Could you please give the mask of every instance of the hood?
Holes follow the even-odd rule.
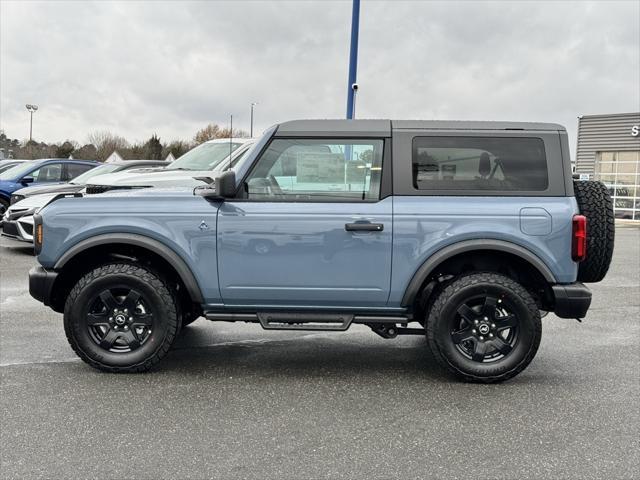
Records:
[[[30,210],[32,209],[37,210],[43,207],[59,194],[60,192],[56,192],[54,193],[50,193],[38,195],[33,195],[15,203],[9,207],[8,211],[21,210]]]
[[[13,188],[16,184],[14,181],[8,180],[0,180],[0,189],[7,188]]]
[[[194,177],[205,177],[214,178],[221,173],[210,170],[201,171],[183,170],[167,170],[162,170],[140,174],[134,174],[123,172],[119,172],[111,174],[99,175],[89,180],[89,185],[113,186],[122,187],[187,187],[192,188],[196,186],[205,184],[206,182],[194,179]]]
[[[77,185],[69,183],[64,184],[48,185],[40,185],[22,188],[14,192],[14,195],[20,195],[26,197],[48,193],[73,193],[81,190],[85,186],[81,185]]]

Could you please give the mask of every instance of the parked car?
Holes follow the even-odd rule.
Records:
[[[87,183],[99,176],[119,172],[125,173],[129,175],[144,173],[151,170],[161,169],[170,165],[172,163],[161,160],[128,160],[124,161],[105,163],[93,168],[74,178],[69,183],[50,185],[39,185],[26,187],[15,191],[11,196],[11,205],[27,197],[49,193],[72,193],[84,189]]]
[[[8,169],[0,174],[0,204],[5,209],[9,206],[11,195],[17,190],[30,185],[47,184],[53,184],[67,182],[81,174],[99,165],[99,162],[82,160],[56,159],[42,159],[23,162]]]
[[[537,123],[455,122],[370,120],[309,120],[282,123],[268,130],[237,167],[217,176],[214,184],[191,189],[149,189],[54,200],[35,216],[35,247],[40,265],[29,272],[30,295],[64,315],[65,334],[77,355],[92,367],[109,372],[138,372],[150,369],[167,354],[179,330],[201,316],[213,321],[258,322],[264,329],[345,331],[353,324],[365,324],[384,339],[410,333],[424,336],[436,360],[447,370],[470,382],[498,382],[522,372],[536,355],[541,338],[541,312],[553,312],[560,318],[583,318],[590,307],[591,292],[583,283],[600,281],[606,275],[614,248],[613,202],[601,182],[572,181],[567,132],[561,125]],[[275,239],[270,250],[256,249],[252,240]]]
[[[6,159],[4,160],[0,160],[0,173],[1,173],[17,165],[26,161],[27,160]]]
[[[158,168],[168,165],[168,162],[151,160],[133,160],[103,164],[89,170],[75,178],[69,183],[28,187],[18,190],[11,196],[11,204],[2,217],[0,225],[2,235],[16,240],[33,243],[33,215],[58,195],[75,193],[85,188],[87,182],[99,176],[115,172],[141,173],[150,168]]]
[[[155,187],[194,187],[205,183],[240,160],[249,150],[254,143],[254,139],[236,138],[230,139],[226,138],[208,141],[194,148],[173,162],[166,169],[150,171],[136,176],[118,173],[102,176],[88,184],[86,190],[87,194],[103,193],[110,190]]]

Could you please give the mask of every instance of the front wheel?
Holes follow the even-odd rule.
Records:
[[[112,372],[140,372],[148,370],[165,356],[174,340],[179,326],[176,296],[159,275],[144,267],[125,263],[115,263],[99,267],[82,277],[71,291],[65,303],[64,318],[65,331],[70,345],[82,360],[97,369]]]
[[[426,328],[429,345],[437,361],[451,372],[467,381],[487,383],[503,381],[513,377],[525,369],[535,356],[541,340],[541,319],[536,303],[526,289],[512,279],[496,273],[475,273],[460,277],[451,283],[439,293],[430,310],[426,323]]]

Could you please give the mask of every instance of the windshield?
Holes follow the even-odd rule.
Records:
[[[170,164],[166,170],[210,170],[228,157],[230,153],[235,151],[242,143],[225,143],[205,143],[198,146],[188,152]]]
[[[7,162],[0,162],[0,172],[2,172],[14,167],[15,166],[19,163]]]
[[[106,164],[94,168],[80,175],[75,178],[70,182],[71,184],[82,185],[86,184],[89,179],[95,176],[110,173],[116,171],[121,165]]]
[[[242,162],[243,159],[246,158],[248,153],[252,151],[254,144],[251,144],[251,146],[242,152],[238,154],[229,162],[228,157],[223,161],[220,162],[212,169],[217,172],[222,172],[227,171],[230,167],[235,170],[238,164]]]
[[[27,173],[34,169],[37,164],[36,162],[26,162],[17,165],[1,173],[0,174],[0,180],[11,180],[23,177]]]

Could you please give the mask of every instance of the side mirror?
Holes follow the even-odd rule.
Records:
[[[35,181],[34,177],[28,176],[26,176],[22,178],[20,182],[21,183],[26,185],[27,184],[33,183]]]
[[[236,181],[235,172],[232,170],[228,170],[214,179],[214,189],[208,186],[204,188],[199,188],[196,190],[197,194],[214,201],[223,201],[226,199],[235,197],[236,187]]]
[[[215,184],[216,190],[219,196],[223,198],[232,198],[235,196],[236,188],[236,182],[235,171],[231,170],[227,170],[215,179]]]

